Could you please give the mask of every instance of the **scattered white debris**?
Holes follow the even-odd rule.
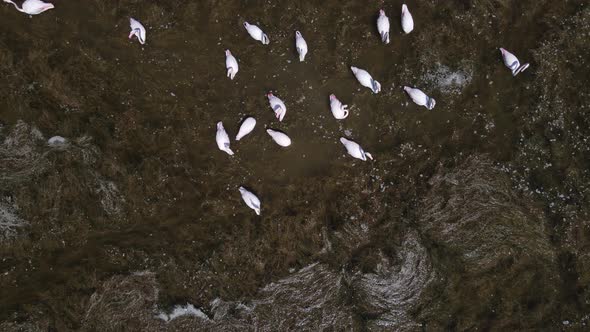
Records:
[[[437,63],[433,69],[424,75],[424,81],[437,87],[442,92],[446,94],[459,94],[467,86],[471,83],[473,75],[473,69],[468,65],[464,66],[463,69],[454,70],[444,65]]]
[[[12,199],[8,197],[4,197],[3,199],[0,199],[0,242],[15,237],[18,233],[21,228],[27,225],[27,222],[18,217],[17,212],[17,208],[16,204]]]

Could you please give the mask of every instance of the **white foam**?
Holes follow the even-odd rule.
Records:
[[[4,239],[8,239],[12,238],[18,234],[18,229],[26,226],[27,222],[18,217],[16,213],[16,205],[8,198],[3,199],[5,200],[0,200],[0,241]]]
[[[200,318],[204,320],[209,320],[208,316],[203,312],[195,307],[191,304],[188,303],[184,306],[180,305],[176,305],[173,309],[171,313],[167,314],[166,312],[160,311],[156,317],[166,322],[169,322],[179,317],[186,316],[192,316]]]

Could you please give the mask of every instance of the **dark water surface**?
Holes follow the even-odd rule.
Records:
[[[590,209],[588,69],[590,10],[587,1],[493,0],[407,2],[415,20],[415,31],[405,36],[399,24],[402,1],[256,1],[216,0],[190,1],[55,1],[55,9],[31,18],[3,3],[0,11],[0,330],[23,331],[298,330],[420,331],[425,330],[586,330],[590,311]],[[254,133],[231,145],[236,154],[231,157],[216,148],[215,123],[222,120],[231,138],[235,137],[241,120],[249,115],[258,119]],[[433,111],[414,105],[402,91],[404,85],[418,86],[438,101]],[[515,78],[502,63],[498,47],[507,48],[532,67]],[[342,135],[354,139],[377,160],[367,163],[349,157],[338,140]],[[348,67],[366,68],[383,87],[377,96],[359,85]],[[262,198],[262,214],[259,218],[242,202],[237,187],[245,184]],[[381,45],[374,22],[381,7],[391,19],[391,45]],[[271,90],[288,105],[284,122],[277,122],[264,95]],[[147,45],[127,40],[130,15],[147,27]],[[343,121],[334,120],[329,109],[330,92],[350,107],[351,115]],[[250,38],[241,24],[245,21],[259,25],[271,38],[266,47]],[[294,30],[300,30],[311,48],[304,63],[298,61],[294,44]],[[226,79],[224,50],[230,48],[241,66],[235,80]],[[287,132],[294,143],[287,149],[277,146],[264,131],[267,127]],[[67,138],[67,144],[51,145],[46,140],[57,135]]]

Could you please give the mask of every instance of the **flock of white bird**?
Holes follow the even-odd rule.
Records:
[[[4,2],[13,4],[18,11],[31,15],[36,15],[54,8],[53,4],[44,2],[40,0],[26,0],[19,6],[11,0],[3,0]],[[421,90],[414,87],[404,86],[403,88],[413,102],[430,110],[435,107],[436,101]],[[377,81],[365,70],[351,66],[353,74],[361,85],[370,89],[375,95],[381,91],[381,84]],[[365,161],[369,159],[373,160],[372,154],[364,151],[360,144],[341,136],[340,141],[345,147],[348,154],[355,158]],[[513,77],[530,67],[528,63],[521,65],[516,56],[503,48],[499,48],[505,65],[511,70]],[[216,141],[219,149],[230,155],[235,154],[230,148],[230,139],[221,121],[217,123]],[[384,11],[380,9],[377,21],[377,28],[383,43],[388,44],[390,40],[390,22]],[[347,118],[349,114],[347,107],[332,93],[329,97],[331,111],[335,119],[340,120]],[[241,186],[239,190],[244,201],[258,216],[261,212],[261,203],[259,198],[252,192]],[[267,97],[271,108],[280,122],[284,119],[287,109],[284,103],[281,99],[269,92]],[[142,45],[146,43],[146,29],[137,19],[130,18],[130,39],[135,36]],[[258,26],[245,22],[244,27],[250,36],[264,45],[268,45],[270,41],[269,37]],[[414,28],[414,20],[407,6],[403,3],[401,15],[401,26],[404,33],[409,34]],[[227,77],[233,80],[239,70],[238,61],[229,50],[225,50],[226,60]],[[252,117],[247,117],[243,121],[235,138],[237,142],[254,130],[257,121]],[[308,52],[308,46],[300,31],[295,31],[295,45],[301,62],[303,62]],[[283,147],[291,146],[291,140],[286,133],[268,128],[266,131],[277,144]]]

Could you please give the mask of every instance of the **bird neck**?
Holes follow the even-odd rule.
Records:
[[[10,0],[4,0],[4,2],[10,3],[14,5],[15,8],[19,11],[24,13],[25,11],[23,9],[19,8],[17,4],[14,2]]]

